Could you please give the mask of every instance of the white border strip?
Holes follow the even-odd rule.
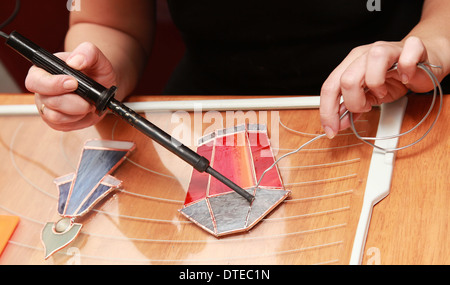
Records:
[[[296,97],[286,97],[231,99],[207,100],[190,100],[170,101],[126,102],[125,105],[137,112],[166,111],[193,111],[200,110],[204,111],[215,110],[219,111],[234,110],[268,110],[291,109],[297,109],[318,108],[320,105],[320,96],[300,96]],[[38,115],[39,113],[35,105],[0,105],[0,116],[17,115]]]
[[[5,116],[24,115],[38,115],[39,113],[35,104],[32,105],[0,105],[0,116]]]
[[[235,110],[264,110],[287,109],[312,108],[318,108],[320,105],[320,96],[300,96],[298,97],[284,97],[237,99],[202,100],[163,101],[153,102],[136,102],[126,103],[127,106],[136,111],[157,111],[161,110],[166,111],[192,111],[200,109],[204,111],[214,110],[218,111]]]
[[[358,224],[355,235],[350,261],[350,265],[361,265],[364,253],[365,245],[373,208],[374,205],[389,195],[393,170],[394,166],[395,156],[395,152],[386,153],[374,148],[370,164],[367,180],[363,203]],[[378,137],[401,134],[400,132],[407,103],[407,96],[404,97],[392,103],[381,105],[381,113],[376,137]],[[375,145],[385,148],[397,148],[398,138],[388,140],[376,140]]]

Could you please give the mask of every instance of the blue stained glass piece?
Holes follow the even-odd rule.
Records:
[[[78,212],[78,213],[82,213],[88,210],[98,199],[112,188],[111,186],[100,184],[97,188],[93,193],[83,205]]]
[[[72,183],[72,181],[68,181],[68,182],[58,185],[59,194],[58,207],[58,212],[61,216],[63,214],[67,199],[69,191],[70,191],[70,187]]]
[[[127,151],[123,151],[98,149],[84,149],[82,155],[82,156],[75,179],[75,183],[64,213],[65,216],[77,216],[79,213],[78,209],[89,194],[96,191],[93,191],[96,186],[127,153]]]

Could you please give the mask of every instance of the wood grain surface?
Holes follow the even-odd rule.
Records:
[[[178,211],[182,207],[192,170],[190,166],[113,115],[108,115],[97,126],[66,133],[52,130],[37,116],[0,116],[0,215],[20,216],[20,223],[0,258],[0,264],[348,264],[361,207],[372,149],[358,140],[348,129],[332,140],[320,139],[299,152],[280,161],[279,166],[285,188],[292,191],[292,195],[249,232],[219,238],[213,237],[183,217]],[[367,240],[363,264],[450,264],[449,212],[450,196],[448,183],[450,142],[446,123],[449,119],[448,104],[449,96],[445,96],[444,109],[436,126],[424,141],[397,154],[390,195],[375,206]],[[58,192],[52,180],[75,170],[84,141],[93,138],[135,141],[137,150],[115,171],[114,176],[123,181],[123,186],[98,204],[92,212],[75,221],[84,225],[81,233],[73,243],[46,260],[40,238],[40,233],[45,223],[59,220],[56,209]],[[216,128],[226,127],[245,122],[267,124],[274,154],[278,157],[296,148],[321,132],[318,109],[307,110],[206,112],[202,113],[172,112],[157,112],[145,114],[148,119],[195,150],[196,139]],[[403,130],[407,130],[416,124],[427,110],[431,97],[412,95],[409,100]],[[375,135],[380,111],[376,108],[356,121],[357,129],[370,137]],[[0,104],[34,104],[31,95],[0,94]],[[130,101],[169,100],[185,99],[187,97],[133,96]],[[401,145],[417,139],[427,128],[427,123],[399,141]],[[215,97],[191,97],[191,99],[207,99]]]

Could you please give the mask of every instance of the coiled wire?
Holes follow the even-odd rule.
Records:
[[[357,131],[354,124],[353,115],[350,111],[350,118],[351,128],[356,137],[365,143],[384,152],[393,152],[407,148],[416,144],[423,140],[426,136],[432,129],[437,121],[442,109],[443,103],[443,95],[442,88],[438,80],[434,74],[427,66],[433,67],[440,68],[439,66],[432,65],[428,63],[418,63],[418,68],[424,70],[430,78],[434,86],[432,102],[431,103],[429,109],[425,115],[420,122],[416,124],[413,128],[403,133],[396,135],[380,137],[361,137]],[[412,143],[401,147],[393,148],[385,148],[375,145],[367,140],[386,140],[391,139],[398,138],[407,134],[411,132],[421,125],[429,116],[434,108],[436,102],[437,94],[439,92],[440,103],[437,114],[435,118],[431,124],[428,130],[418,139]],[[397,70],[397,64],[396,62],[388,71]]]
[[[432,129],[437,121],[442,109],[443,103],[443,95],[442,88],[439,81],[432,71],[427,67],[441,68],[429,63],[418,63],[417,65],[420,69],[424,70],[431,80],[433,84],[433,97],[428,111],[418,124],[409,130],[403,133],[395,135],[380,137],[364,137],[360,136],[355,127],[354,123],[353,114],[347,110],[341,115],[340,120],[348,114],[350,115],[350,120],[351,128],[356,137],[365,143],[386,153],[401,150],[412,146],[418,143],[424,139]],[[412,143],[401,147],[393,148],[385,148],[375,145],[367,140],[385,140],[398,138],[410,133],[418,127],[428,118],[435,106],[437,95],[439,92],[440,103],[437,114],[427,131],[418,139]],[[306,146],[318,139],[322,138],[326,134],[320,134],[305,143],[295,150],[285,154],[279,158],[269,167],[263,172],[255,187],[256,188],[259,186],[265,174],[273,168],[279,161],[288,156],[298,152]],[[396,62],[388,71],[392,71],[397,69],[398,64]]]

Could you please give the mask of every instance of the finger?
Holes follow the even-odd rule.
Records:
[[[344,103],[347,109],[348,110],[353,113],[361,113],[370,111],[372,106],[370,102],[367,98],[365,92],[365,82],[364,82],[366,70],[366,64],[367,62],[366,55],[363,55],[352,62],[346,69],[342,74],[340,79],[341,91],[344,101]]]
[[[66,75],[53,75],[42,69],[35,66],[32,66],[29,70],[28,74],[25,80],[25,86],[29,92],[38,93],[49,95],[57,95],[69,92],[72,92],[77,89],[78,85],[77,81],[73,77]]]
[[[396,62],[397,62],[401,52],[401,47],[391,44],[381,42],[383,43],[375,43],[368,51],[367,56],[366,71],[364,81],[365,79],[365,84],[377,98],[381,99],[388,95],[388,89],[385,83],[386,81],[386,74],[390,67]]]
[[[339,130],[339,106],[341,95],[340,96],[339,77],[340,71],[335,69],[330,75],[323,85],[321,90],[320,99],[320,118],[322,127],[326,134],[328,138],[332,139],[336,135]]]
[[[55,122],[51,121],[53,120],[48,120],[45,115],[43,118],[50,127],[56,130],[61,131],[72,131],[86,128],[93,125],[97,122],[102,118],[93,113],[90,113],[86,115],[78,118],[74,117],[73,116],[72,121],[69,117],[64,123],[61,119]],[[44,111],[47,112],[47,110]]]
[[[322,86],[320,96],[320,116],[322,127],[326,133],[328,138],[333,138],[341,128],[340,127],[339,115],[341,96],[341,78],[342,74],[351,63],[357,58],[364,54],[368,46],[361,46],[352,50],[347,56],[333,71],[326,80]]]
[[[41,102],[41,97],[36,96],[36,100],[35,101],[43,120],[52,128],[59,131],[69,131],[81,129],[88,127],[92,125],[101,120],[102,117],[98,116],[94,111],[86,114],[78,115],[68,115],[51,109]]]
[[[410,37],[406,39],[404,45],[403,50],[400,55],[398,62],[398,72],[400,75],[401,80],[403,84],[408,84],[410,80],[414,78],[417,70],[417,64],[420,62],[424,62],[427,58],[427,54],[426,49],[423,43],[419,38],[415,37]]]
[[[62,118],[66,116],[68,117],[72,115],[70,115],[64,114],[58,111],[48,107],[44,102],[46,101],[42,99],[44,99],[48,96],[43,96],[37,93],[35,95],[35,103],[39,111],[42,118],[48,123],[56,124],[60,120],[68,122],[73,121],[73,119],[68,119]],[[80,117],[85,115],[87,114],[85,114],[80,116]]]
[[[84,117],[86,116],[86,114],[80,115],[68,115],[49,108],[44,104],[40,104],[39,110],[44,121],[49,124],[54,125],[59,125],[76,122],[80,120]]]
[[[65,94],[58,96],[47,96],[37,93],[36,96],[38,96],[40,103],[45,105],[49,109],[68,115],[84,115],[90,112],[94,112],[94,107],[85,100],[76,94]]]

